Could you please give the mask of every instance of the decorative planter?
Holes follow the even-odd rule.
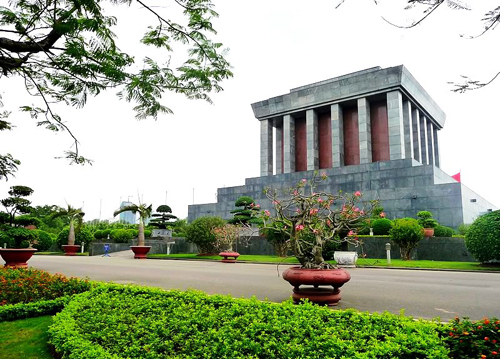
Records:
[[[232,251],[228,251],[224,252],[219,253],[219,256],[223,257],[223,259],[221,261],[225,263],[235,263],[237,259],[240,255],[239,253]],[[229,258],[229,257],[233,257],[234,258]]]
[[[150,251],[151,247],[152,246],[130,246],[131,249],[134,253],[134,258],[137,259],[147,259],[147,253]]]
[[[350,268],[356,267],[356,262],[358,258],[358,256],[357,252],[353,251],[335,251],[334,254],[334,259],[339,267]]]
[[[28,267],[27,261],[32,257],[33,253],[38,250],[33,248],[11,249],[6,249],[0,248],[0,255],[5,262],[5,267],[20,268],[24,268]]]
[[[76,254],[81,247],[80,245],[62,245],[62,248],[65,253],[66,256],[76,256]]]
[[[434,235],[434,228],[424,228],[424,237],[433,237]]]
[[[335,306],[341,300],[340,287],[350,280],[350,275],[345,269],[304,269],[300,267],[292,267],[283,272],[283,278],[287,281],[294,287],[292,297],[295,303],[300,303],[303,299],[308,299],[314,303]],[[333,288],[319,288],[319,286],[330,286]],[[309,285],[309,287],[300,288],[301,285]]]

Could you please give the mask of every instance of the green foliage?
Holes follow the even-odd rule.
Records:
[[[434,228],[434,236],[437,237],[452,237],[455,235],[455,231],[453,230],[454,229],[446,226],[438,225]]]
[[[480,321],[473,322],[466,318],[462,320],[455,318],[449,325],[442,330],[445,344],[450,348],[450,358],[494,358],[500,356],[500,320],[497,318],[486,318]]]
[[[9,192],[7,193],[11,196],[4,199],[0,200],[0,202],[6,209],[10,217],[9,224],[14,225],[14,219],[17,214],[29,214],[31,210],[31,203],[28,199],[24,198],[30,196],[34,191],[30,187],[24,186],[11,186]]]
[[[438,223],[434,218],[433,220],[433,215],[431,212],[427,211],[421,211],[417,213],[418,223],[424,228],[435,228],[438,224]]]
[[[110,238],[114,241],[118,243],[127,243],[131,240],[137,236],[137,230],[117,229],[110,231]]]
[[[380,215],[384,212],[384,208],[380,206],[376,206],[372,211],[372,213],[371,217],[374,218],[381,218]]]
[[[189,226],[186,231],[186,241],[193,243],[197,245],[201,254],[212,254],[217,253],[216,244],[216,238],[212,231],[215,228],[219,228],[224,227],[225,221],[219,217],[206,216],[198,218],[192,222]]]
[[[402,260],[410,260],[412,251],[417,247],[419,242],[423,239],[423,228],[416,219],[410,218],[404,218],[393,221],[393,225],[389,233],[391,239],[395,244],[399,246]]]
[[[235,207],[242,207],[231,211],[234,217],[227,222],[233,224],[255,224],[257,225],[262,224],[262,220],[258,217],[260,209],[260,206],[255,203],[253,198],[248,196],[243,196],[238,198],[235,202]]]
[[[55,205],[45,205],[43,206],[37,206],[31,208],[30,215],[37,218],[41,221],[40,225],[36,227],[38,228],[56,235],[65,227],[63,226],[69,225],[69,218],[64,218],[60,217],[56,218],[53,218],[53,214],[61,210],[61,208]]]
[[[152,231],[150,230],[144,230],[145,239],[146,238],[150,238],[152,234]]]
[[[152,218],[149,223],[149,226],[155,227],[161,229],[169,229],[175,225],[175,221],[170,221],[178,218],[170,213],[172,213],[171,208],[167,205],[160,205],[157,209],[157,213],[152,214]]]
[[[186,237],[186,231],[188,227],[188,223],[186,219],[182,219],[184,220],[178,220],[175,224],[174,228],[173,229],[173,237]]]
[[[371,223],[373,230],[374,235],[388,235],[390,230],[392,227],[392,221],[386,218],[381,218],[371,221]]]
[[[33,243],[37,238],[37,233],[35,230],[31,230],[20,227],[9,227],[0,232],[0,245],[4,246],[3,243],[7,243],[8,248],[28,248],[30,243]]]
[[[29,226],[35,226],[36,228],[40,228],[42,224],[42,222],[37,218],[30,215],[21,215],[16,217],[15,216],[14,223],[16,226],[24,227]]]
[[[71,296],[64,296],[49,300],[43,300],[27,303],[18,303],[14,304],[0,305],[0,322],[5,321],[10,321],[48,315],[53,315],[61,311],[71,298]]]
[[[463,223],[459,225],[457,230],[460,235],[465,236],[470,228],[471,224],[463,224]]]
[[[89,244],[94,240],[94,236],[90,230],[83,225],[80,229],[75,231],[75,245],[80,245],[85,242],[85,247],[88,248]],[[56,241],[57,246],[61,249],[63,244],[64,245],[68,244],[69,227],[65,227],[58,235]]]
[[[238,207],[244,207],[254,204],[254,200],[252,197],[248,196],[240,196],[235,202],[235,206]]]
[[[437,330],[440,324],[387,313],[361,313],[354,310],[335,311],[309,303],[298,306],[289,301],[282,303],[263,302],[256,299],[234,299],[228,296],[208,295],[198,292],[164,291],[160,289],[132,286],[107,285],[77,296],[54,319],[54,323],[49,330],[50,340],[61,357],[68,357],[76,352],[80,358],[168,358],[291,358],[424,358],[445,359],[448,352],[441,339]]]
[[[465,242],[468,250],[478,261],[483,262],[494,260],[500,260],[500,209],[483,215],[477,218],[470,227],[465,236]]]
[[[47,272],[30,268],[28,269],[22,269],[0,268],[0,305],[35,302],[42,300],[49,300],[68,295],[75,294],[90,290],[91,285],[88,281],[75,278],[68,278],[60,274],[52,275]]]
[[[289,241],[290,237],[288,233],[283,230],[284,224],[274,221],[267,225],[268,228],[261,228],[260,233],[273,247],[277,256],[282,257],[286,257],[289,247]]]
[[[41,230],[34,230],[34,232],[36,232],[37,237],[36,241],[33,245],[34,248],[38,249],[38,251],[45,251],[49,250],[52,245],[55,241],[55,236],[51,234]]]

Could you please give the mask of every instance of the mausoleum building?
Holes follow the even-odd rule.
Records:
[[[281,189],[289,188],[302,178],[310,178],[317,169],[328,174],[328,179],[322,183],[320,190],[336,193],[340,190],[351,192],[358,190],[363,191],[365,200],[378,199],[389,218],[414,217],[419,210],[430,210],[441,224],[456,227],[462,223],[471,223],[479,214],[496,209],[493,205],[440,170],[440,156],[439,133],[445,123],[446,115],[405,67],[401,65],[384,69],[376,67],[292,89],[289,93],[252,104],[254,115],[260,122],[260,177],[246,179],[245,185],[218,189],[217,203],[188,206],[188,220],[208,215],[230,218],[236,199],[243,195],[251,196],[264,208],[272,208],[263,193],[265,187]]]

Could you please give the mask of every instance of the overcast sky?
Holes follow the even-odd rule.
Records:
[[[81,153],[95,161],[93,166],[70,166],[63,160],[56,160],[72,143],[66,133],[55,134],[36,125],[29,115],[16,111],[19,105],[33,103],[18,79],[0,78],[0,89],[5,108],[13,111],[10,120],[17,126],[14,131],[0,133],[0,153],[10,153],[22,162],[16,177],[0,183],[0,198],[5,198],[11,185],[26,185],[34,188],[33,205],[49,204],[83,206],[87,219],[111,219],[121,200],[137,201],[138,194],[155,208],[167,200],[177,217],[186,218],[189,204],[196,203],[215,202],[217,188],[244,184],[245,178],[259,176],[260,127],[251,110],[251,103],[286,93],[292,88],[375,66],[388,67],[404,64],[448,116],[445,125],[440,132],[441,168],[451,176],[461,170],[463,183],[496,205],[500,207],[499,131],[500,127],[498,105],[500,79],[486,88],[464,94],[452,93],[449,81],[460,81],[460,74],[485,81],[498,72],[498,29],[474,40],[463,38],[459,34],[474,35],[482,30],[480,19],[487,10],[496,6],[496,1],[482,1],[470,11],[456,11],[443,7],[417,27],[407,30],[395,28],[383,20],[382,16],[402,26],[418,16],[420,11],[403,11],[405,1],[382,1],[378,7],[370,0],[348,0],[336,11],[337,1],[254,0],[250,2],[214,0],[219,17],[213,24],[218,32],[216,39],[230,49],[228,58],[234,69],[234,78],[223,82],[224,91],[212,96],[214,104],[187,100],[177,95],[165,94],[165,103],[174,111],[174,115],[163,115],[157,120],[135,121],[132,105],[120,101],[112,91],[90,100],[84,109],[63,108],[57,109],[81,143]],[[109,7],[120,23],[116,30],[120,48],[132,52],[138,60],[145,54],[136,41],[148,24],[156,25],[155,19],[144,9],[121,7]],[[158,10],[168,17],[175,9],[174,1],[164,1]]]

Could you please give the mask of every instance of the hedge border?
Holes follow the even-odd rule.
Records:
[[[18,320],[47,315],[53,315],[61,311],[69,302],[73,296],[64,296],[55,299],[35,302],[10,304],[0,306],[0,322]]]

